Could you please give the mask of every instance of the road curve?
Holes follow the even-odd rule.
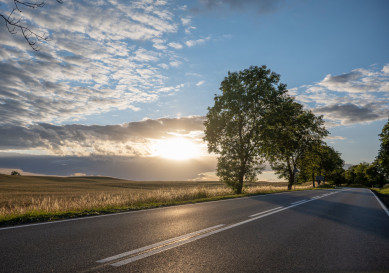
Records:
[[[171,207],[38,224],[5,228],[0,228],[0,272],[389,272],[389,215],[370,190],[344,188],[333,190],[305,191],[266,195]]]

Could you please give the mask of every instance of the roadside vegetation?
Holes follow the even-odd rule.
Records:
[[[75,217],[141,209],[180,204],[217,200],[261,194],[280,192],[287,190],[287,182],[255,182],[247,184],[242,193],[238,195],[221,182],[213,181],[200,182],[190,181],[149,181],[141,182],[124,180],[106,177],[53,177],[19,176],[0,175],[0,225],[7,225],[55,220]],[[311,189],[311,184],[297,185],[294,190]]]
[[[388,209],[389,207],[389,184],[387,184],[382,187],[383,188],[374,188],[372,189],[375,193],[386,206]]]
[[[357,184],[367,187],[372,188],[381,188],[383,193],[387,193],[387,186],[383,186],[389,184],[389,120],[384,126],[381,133],[379,134],[380,140],[380,146],[378,154],[373,162],[369,164],[370,163],[363,162],[356,165],[351,166],[346,170],[344,172],[343,176],[344,183],[348,185]]]

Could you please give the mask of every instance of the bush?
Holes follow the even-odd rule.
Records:
[[[12,175],[16,175],[20,176],[20,173],[16,171],[12,171],[11,174]]]
[[[323,184],[317,187],[317,188],[321,189],[334,188],[334,185],[329,183],[324,183],[326,184]]]

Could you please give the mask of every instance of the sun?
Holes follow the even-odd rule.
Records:
[[[200,156],[200,152],[199,149],[195,143],[187,139],[183,138],[171,138],[159,140],[155,143],[154,148],[154,155],[159,156],[163,158],[177,160],[185,160],[193,158]]]

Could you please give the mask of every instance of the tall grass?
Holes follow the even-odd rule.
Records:
[[[222,186],[216,187],[208,187],[159,189],[141,192],[121,191],[123,192],[101,192],[81,194],[74,196],[70,196],[46,195],[30,197],[9,199],[0,203],[0,223],[25,222],[40,220],[48,220],[81,215],[102,213],[167,205],[209,200],[215,200],[225,198],[230,198],[235,196],[229,188]],[[249,186],[244,189],[244,194],[239,196],[285,191],[287,187],[273,186]],[[296,186],[296,189],[309,189],[311,186]]]

